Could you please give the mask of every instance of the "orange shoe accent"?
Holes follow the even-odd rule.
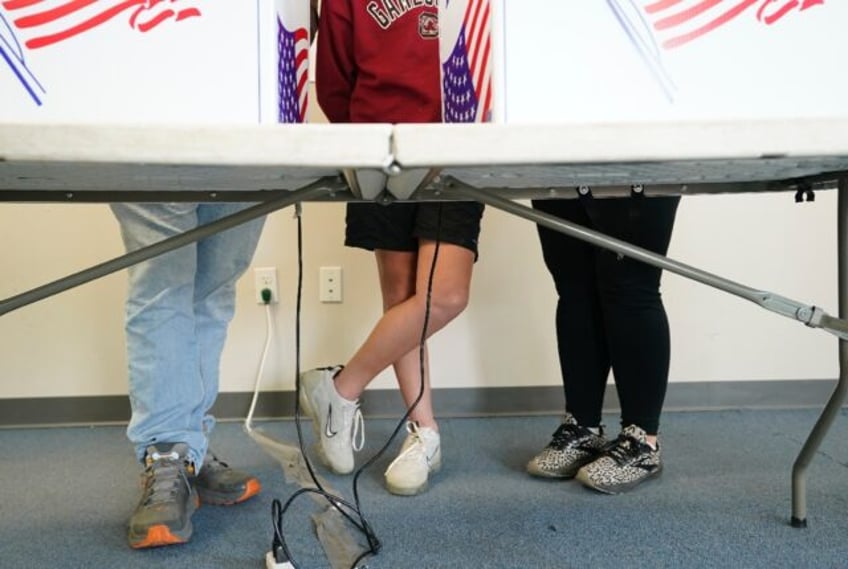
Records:
[[[146,536],[143,540],[131,544],[132,548],[137,549],[186,543],[188,539],[184,539],[172,534],[168,527],[164,525],[157,525],[149,528]]]
[[[236,497],[229,496],[225,498],[221,493],[210,491],[200,492],[198,492],[199,498],[202,503],[220,506],[229,506],[241,503],[260,493],[262,488],[261,484],[257,478],[252,477],[245,480],[245,488],[242,493]]]
[[[212,502],[218,505],[222,505],[227,506],[241,503],[258,494],[261,490],[261,484],[257,478],[251,478],[246,482],[246,486],[244,491],[241,495],[234,499],[226,501]]]
[[[229,501],[217,502],[218,505],[223,505],[227,506],[241,503],[258,494],[261,490],[261,484],[257,478],[250,478],[246,483],[245,491],[237,498]]]
[[[261,485],[260,481],[256,478],[252,478],[247,481],[245,492],[237,499],[235,503],[242,502],[260,493],[261,489]]]

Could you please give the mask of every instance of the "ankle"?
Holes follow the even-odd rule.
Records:
[[[427,429],[436,433],[440,431],[437,423],[435,419],[423,420],[416,420],[410,419],[411,422],[416,423],[419,429]]]
[[[344,368],[342,368],[333,378],[332,384],[334,389],[335,395],[347,403],[357,403],[360,394],[356,390],[349,387],[344,374]]]

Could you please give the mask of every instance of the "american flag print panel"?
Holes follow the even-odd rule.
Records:
[[[35,104],[42,105],[41,96],[47,92],[28,65],[28,51],[47,48],[87,33],[119,17],[123,18],[130,29],[140,33],[146,33],[167,22],[179,22],[187,19],[201,16],[201,10],[190,0],[3,0],[0,5],[0,62],[4,62]]]
[[[453,48],[449,56],[442,64],[442,70],[444,117],[444,122],[488,122],[492,120],[493,100],[492,75],[492,18],[490,0],[469,0],[462,15],[462,23],[455,38],[442,38],[442,41],[453,42]],[[457,1],[446,0],[445,8],[450,11],[452,4],[456,10]]]
[[[304,27],[288,30],[282,20],[278,16],[278,95],[279,99],[278,120],[282,123],[297,123],[304,122],[306,116],[308,101],[308,68],[310,39],[308,30]]]
[[[645,14],[659,38],[664,49],[675,49],[715,31],[741,17],[753,18],[765,25],[772,25],[793,13],[799,13],[815,6],[824,4],[824,0],[655,0],[642,4]]]
[[[679,49],[697,40],[701,40],[728,26],[745,19],[767,26],[772,26],[789,17],[805,13],[809,9],[824,5],[826,0],[607,0],[607,4],[628,37],[632,45],[669,97],[674,89],[673,83],[662,62],[663,53]]]
[[[189,3],[176,0],[6,0],[1,3],[12,24],[25,37],[24,44],[28,49],[39,49],[77,36],[120,16],[124,16],[129,27],[141,33],[145,33],[168,21],[178,22],[188,18],[201,16],[200,10]]]

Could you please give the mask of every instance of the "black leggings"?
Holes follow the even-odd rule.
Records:
[[[554,280],[559,298],[556,315],[556,331],[566,408],[582,426],[600,425],[605,386],[611,368],[622,409],[621,426],[638,425],[650,435],[658,433],[660,416],[668,382],[670,343],[669,325],[659,290],[661,269],[627,258],[538,225],[544,261]],[[533,205],[536,209],[579,224],[665,256],[669,245],[679,197],[640,197],[591,199],[534,200]]]

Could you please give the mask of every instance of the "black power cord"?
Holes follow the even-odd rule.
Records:
[[[351,569],[357,569],[362,561],[369,556],[378,554],[382,545],[372,527],[363,514],[358,488],[359,476],[385,453],[424,395],[424,368],[425,346],[430,317],[431,298],[435,269],[440,249],[441,215],[442,204],[439,203],[436,244],[429,272],[425,304],[424,320],[419,343],[419,364],[420,382],[418,395],[406,411],[383,446],[354,473],[352,485],[354,500],[352,504],[344,499],[325,490],[321,484],[305,451],[302,428],[300,420],[300,349],[301,343],[300,328],[303,276],[303,241],[301,204],[296,204],[298,264],[298,275],[296,299],[295,338],[295,422],[299,445],[306,467],[316,488],[302,488],[294,492],[283,505],[277,498],[272,501],[272,524],[274,532],[271,551],[266,562],[269,569],[300,569],[294,559],[286,542],[283,526],[285,513],[297,498],[308,493],[318,494],[326,499],[333,506],[358,530],[364,535],[369,548],[354,560]]]
[[[296,300],[295,341],[295,421],[299,445],[306,467],[316,488],[300,488],[282,506],[278,499],[272,503],[272,522],[274,526],[274,539],[271,547],[275,556],[288,563],[295,569],[299,569],[286,543],[283,528],[283,519],[286,512],[295,499],[306,493],[314,493],[322,496],[342,514],[349,522],[366,536],[371,550],[375,552],[379,550],[379,541],[370,526],[361,514],[358,502],[355,506],[340,497],[326,491],[320,482],[305,450],[300,411],[300,362],[302,298],[303,278],[303,237],[301,204],[296,204],[298,263],[298,276]],[[356,568],[357,560],[352,569]]]

